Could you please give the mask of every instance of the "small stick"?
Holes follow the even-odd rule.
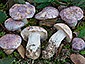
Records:
[[[3,29],[12,34],[13,34],[13,33],[7,30],[2,24],[1,22],[0,26],[1,25]]]
[[[58,52],[56,52],[56,57],[60,54],[61,50],[64,45],[65,44],[61,44],[61,45]]]

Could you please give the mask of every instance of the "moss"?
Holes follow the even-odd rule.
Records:
[[[73,31],[80,31],[85,28],[85,22],[83,20],[84,24],[83,26],[79,25],[78,26],[76,30]]]

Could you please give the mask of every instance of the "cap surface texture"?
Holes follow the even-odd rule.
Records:
[[[4,23],[4,24],[7,30],[12,31],[18,30],[19,29],[25,25],[26,24],[22,21],[15,21],[14,19],[11,18],[7,19]]]
[[[20,20],[28,18],[32,18],[35,12],[35,7],[33,5],[29,4],[15,4],[10,8],[9,13],[9,15],[15,20]]]
[[[21,37],[19,35],[11,34],[7,34],[3,36],[0,38],[0,47],[4,49],[17,49],[20,45],[22,41]]]
[[[75,23],[77,21],[82,19],[83,17],[83,12],[81,8],[74,6],[67,8],[62,10],[60,13],[61,18],[65,21],[70,24],[71,23]]]
[[[42,11],[35,15],[35,18],[40,20],[47,19],[51,19],[56,18],[59,14],[58,10],[56,8],[52,7],[45,7]]]

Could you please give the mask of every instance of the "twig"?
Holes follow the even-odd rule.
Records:
[[[61,45],[58,52],[56,52],[56,57],[60,54],[61,50],[64,45],[65,44],[61,44]]]
[[[1,25],[3,29],[12,34],[13,34],[13,33],[7,30],[2,24],[1,22],[0,26]]]

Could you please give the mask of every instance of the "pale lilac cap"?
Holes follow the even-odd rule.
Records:
[[[21,31],[21,35],[24,40],[27,41],[29,34],[34,33],[36,33],[40,34],[40,38],[43,40],[47,39],[47,32],[44,28],[36,26],[30,26],[25,28]]]
[[[21,44],[22,40],[20,36],[19,35],[11,34],[7,34],[3,36],[0,38],[0,47],[4,49],[17,49]]]
[[[40,20],[51,19],[56,18],[59,14],[58,10],[56,8],[52,7],[45,7],[42,11],[35,15],[35,18]]]
[[[26,24],[22,21],[17,21],[11,18],[8,18],[4,23],[5,26],[7,30],[12,31],[18,30],[19,29],[25,25]]]
[[[85,48],[85,43],[83,39],[79,38],[74,38],[72,42],[72,49],[75,50],[79,51]]]
[[[9,15],[15,20],[20,20],[28,18],[32,18],[35,12],[35,7],[33,5],[26,3],[28,4],[15,4],[11,7],[9,11]]]
[[[71,23],[72,24],[78,21],[79,19],[80,21],[83,17],[83,10],[79,7],[73,6],[62,10],[60,13],[60,15],[62,19],[63,20],[68,23],[70,24]]]

